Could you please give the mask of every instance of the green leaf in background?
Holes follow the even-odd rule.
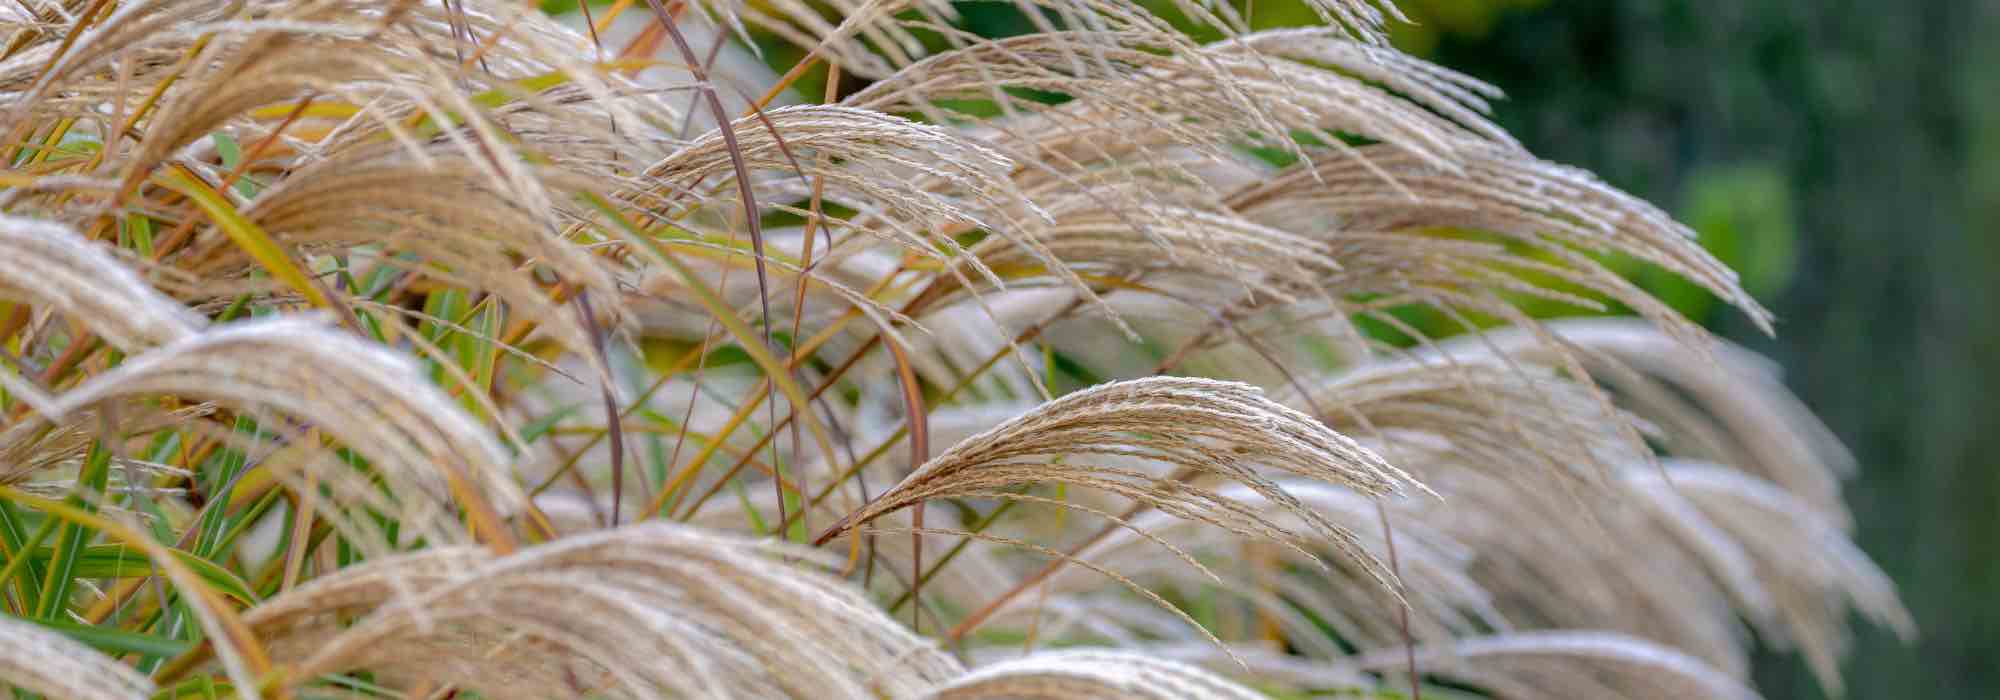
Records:
[[[1699,170],[1689,178],[1687,197],[1678,217],[1699,233],[1699,242],[1722,262],[1739,273],[1744,287],[1757,298],[1769,298],[1790,283],[1796,266],[1796,224],[1791,183],[1775,164],[1754,163]],[[1638,282],[1666,303],[1696,322],[1705,322],[1720,302],[1701,288],[1665,270],[1650,268],[1637,271]]]
[[[36,617],[46,620],[61,618],[67,610],[70,592],[77,575],[74,571],[85,544],[94,533],[75,523],[65,522],[58,526],[57,537],[45,570]],[[97,509],[97,499],[105,490],[108,482],[111,453],[100,444],[92,444],[77,481],[77,486],[65,500],[69,505],[94,513]]]
[[[224,168],[232,171],[241,166],[243,155],[240,144],[229,134],[218,131],[212,135],[212,140],[216,147],[218,155]],[[258,192],[258,185],[247,177],[239,177],[235,185],[236,190],[243,196],[247,198],[255,197]]]
[[[98,544],[84,547],[77,555],[72,570],[72,577],[85,579],[128,578],[147,576],[155,573],[155,567],[143,552],[119,544]],[[258,598],[243,579],[214,562],[185,551],[175,550],[176,558],[219,592],[247,605],[256,603]],[[54,554],[51,549],[44,547],[33,552],[35,563],[45,566]]]
[[[108,627],[84,625],[64,620],[26,620],[56,631],[94,648],[114,655],[133,654],[161,657],[173,657],[185,653],[194,647],[194,643]]]

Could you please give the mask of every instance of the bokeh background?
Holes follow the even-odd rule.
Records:
[[[1580,166],[1675,213],[1736,269],[1780,318],[1777,338],[1766,337],[1724,309],[1682,302],[1718,332],[1778,359],[1789,383],[1855,452],[1864,471],[1847,489],[1863,547],[1892,574],[1921,626],[1922,638],[1907,646],[1882,630],[1866,629],[1846,667],[1850,698],[2000,698],[2000,415],[2000,163],[2000,3],[1993,0],[1402,0],[1418,23],[1397,37],[1404,48],[1494,83],[1509,92],[1496,118],[1539,155]],[[1770,699],[1825,697],[1793,658],[1768,654],[1758,665],[1757,685]]]

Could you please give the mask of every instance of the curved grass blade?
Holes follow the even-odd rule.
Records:
[[[177,165],[161,178],[161,184],[189,198],[233,241],[275,278],[301,294],[315,307],[330,308],[331,304],[321,288],[312,282],[297,266],[287,252],[260,227],[243,215],[219,192],[183,167]]]
[[[111,538],[138,548],[165,571],[167,578],[175,584],[198,612],[197,618],[211,638],[227,641],[209,645],[228,648],[228,653],[222,654],[223,664],[232,680],[246,688],[258,687],[251,681],[269,676],[271,669],[270,659],[249,629],[235,613],[202,579],[181,563],[171,550],[144,533],[80,507],[26,493],[9,486],[0,485],[0,498],[40,511],[53,519],[96,530]]]
[[[144,553],[121,544],[95,544],[85,546],[75,557],[70,573],[72,578],[93,579],[146,577],[155,573],[156,567]],[[246,581],[226,568],[192,553],[176,549],[171,551],[182,565],[186,566],[218,592],[245,605],[254,605],[259,598]],[[32,554],[36,563],[46,566],[55,553],[50,548],[40,548]]]

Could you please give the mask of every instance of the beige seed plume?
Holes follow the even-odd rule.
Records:
[[[1399,95],[1351,74],[1265,51],[1268,46],[1299,45],[1298,58],[1358,68],[1361,75],[1384,73],[1389,54],[1367,51],[1325,30],[1254,35],[1205,47],[1190,45],[1184,36],[1143,25],[1121,31],[1051,32],[977,43],[924,60],[847,98],[844,104],[889,112],[917,112],[934,121],[972,121],[996,130],[1003,150],[1034,168],[1064,168],[1057,154],[1091,156],[1103,140],[1111,146],[1133,143],[1134,135],[1153,135],[1155,143],[1196,146],[1218,155],[1243,138],[1304,155],[1297,142],[1268,136],[1298,130],[1322,135],[1327,143],[1340,144],[1334,133],[1365,135],[1436,166],[1452,168],[1458,151],[1501,133],[1479,117],[1479,89],[1449,73],[1411,71],[1411,84],[1435,86]],[[985,120],[938,106],[947,99],[990,99],[1001,102],[1003,117]],[[1005,88],[1029,88],[1074,96],[1075,100],[1052,106],[1006,97]],[[1334,146],[1332,150],[1349,155],[1332,159],[1368,168],[1355,150]],[[1388,65],[1423,65],[1405,56]],[[1039,115],[1043,118],[1019,124],[1017,115]],[[1084,59],[1075,54],[1075,46],[1088,46]],[[1494,144],[1511,149],[1511,140]]]
[[[1748,672],[1749,651],[1728,579],[1711,572],[1701,555],[1684,547],[1684,529],[1662,527],[1643,499],[1620,488],[1567,490],[1511,480],[1490,472],[1491,466],[1458,464],[1449,454],[1438,454],[1426,460],[1432,473],[1428,481],[1444,495],[1446,506],[1414,502],[1393,511],[1395,522],[1421,521],[1465,545],[1472,554],[1466,573],[1492,596],[1494,607],[1518,630],[1594,629],[1619,632],[1675,648],[1729,674],[1739,676]]]
[[[941,685],[921,697],[930,700],[1258,700],[1264,697],[1255,691],[1195,667],[1138,654],[1106,650],[1067,650],[1040,653],[983,667]]]
[[[1854,524],[1841,496],[1841,481],[1855,474],[1856,460],[1835,435],[1786,387],[1777,369],[1766,359],[1734,345],[1720,344],[1704,355],[1676,351],[1676,340],[1643,323],[1613,319],[1572,319],[1546,326],[1566,344],[1583,350],[1576,354],[1594,376],[1618,393],[1628,410],[1659,427],[1670,454],[1727,465],[1779,485],[1846,531]],[[1493,336],[1504,347],[1531,348],[1539,345],[1513,332]]]
[[[21,485],[24,489],[33,490],[55,486],[29,481],[37,477],[58,473],[79,466],[104,427],[106,418],[116,418],[116,429],[125,435],[142,435],[158,431],[186,427],[215,411],[213,405],[203,403],[166,412],[137,401],[118,403],[103,416],[98,410],[84,410],[68,413],[60,423],[32,420],[20,421],[0,431],[0,485]],[[115,482],[136,473],[186,475],[185,470],[114,455],[113,462],[122,466],[111,475]],[[38,404],[45,408],[55,407],[55,398],[49,397]],[[142,484],[126,483],[121,488],[145,488]]]
[[[1631,426],[1635,419],[1618,411],[1589,384],[1564,377],[1561,366],[1539,365],[1485,352],[1478,343],[1468,342],[1450,346],[1453,350],[1410,354],[1407,358],[1370,363],[1307,387],[1308,396],[1286,396],[1293,405],[1319,409],[1332,429],[1369,439],[1388,455],[1397,455],[1401,445],[1415,445],[1417,456],[1436,449],[1450,449],[1463,464],[1489,465],[1505,477],[1523,482],[1562,486],[1603,484],[1614,466],[1644,459],[1647,449]],[[1420,459],[1406,461],[1421,474],[1426,468]]]
[[[830,224],[837,234],[864,233],[858,240],[888,240],[922,256],[934,257],[959,251],[950,234],[972,228],[990,228],[999,236],[1018,240],[1020,225],[1011,217],[1035,214],[1005,175],[1013,164],[1000,153],[945,128],[923,124],[876,111],[833,105],[808,105],[773,109],[734,122],[740,156],[751,171],[762,176],[759,189],[806,196],[805,180],[818,180],[825,201],[847,204],[862,213]],[[724,201],[723,194],[704,194],[709,188],[733,195],[734,189],[720,186],[734,180],[731,155],[719,131],[710,131],[645,167],[633,189],[619,196],[647,209],[679,215],[694,206]]]
[[[0,62],[0,76],[43,76],[13,104],[45,118],[79,119],[81,129],[106,127],[102,104],[116,99],[110,119],[145,117],[138,144],[108,137],[97,173],[117,178],[101,189],[149,188],[189,173],[214,185],[225,176],[210,162],[212,133],[266,146],[259,168],[283,173],[254,196],[219,187],[242,213],[287,248],[306,254],[344,252],[353,246],[381,245],[389,262],[413,252],[412,274],[489,291],[579,352],[590,347],[589,333],[525,273],[536,271],[593,293],[598,307],[617,317],[619,296],[610,277],[583,249],[560,239],[574,192],[592,189],[584,172],[538,167],[541,131],[508,132],[501,119],[569,123],[592,137],[595,150],[644,154],[632,141],[585,129],[608,117],[638,124],[634,107],[658,105],[641,97],[611,98],[614,78],[578,59],[578,38],[535,9],[502,4],[472,9],[376,0],[298,2],[146,1],[121,4],[50,66],[50,56]],[[232,238],[203,225],[163,262],[204,282],[185,286],[192,291],[228,298],[254,264]],[[8,192],[42,215],[80,223],[98,215],[96,198],[77,198],[61,188]],[[436,50],[457,43],[463,26],[493,38],[480,53],[482,71],[475,77],[458,74],[457,57]],[[166,92],[152,112],[137,114],[130,87],[157,84]],[[543,99],[521,82],[550,81],[561,85],[565,99]],[[325,116],[306,108],[334,103],[352,111],[347,117]],[[267,182],[270,176],[250,173],[242,182]],[[281,123],[291,127],[282,138],[272,130]]]
[[[1627,305],[1688,342],[1704,341],[1707,334],[1640,289],[1582,253],[1617,253],[1635,257],[1687,278],[1741,309],[1766,330],[1771,316],[1739,286],[1736,275],[1696,244],[1692,231],[1649,204],[1604,185],[1588,173],[1538,160],[1517,150],[1460,142],[1447,168],[1381,145],[1359,148],[1362,158],[1296,166],[1279,176],[1251,185],[1231,196],[1230,204],[1254,220],[1277,222],[1325,217],[1331,224],[1314,233],[1325,238],[1347,269],[1326,283],[1345,293],[1376,292],[1390,295],[1412,286],[1432,289],[1445,298],[1475,290],[1505,291],[1562,300],[1588,310],[1599,302],[1521,278],[1524,273],[1544,273],[1592,294]],[[1427,233],[1443,226],[1497,235],[1498,240],[1475,242]],[[1509,253],[1496,244],[1503,241],[1526,246],[1548,260]]]
[[[1748,665],[1746,644],[1736,627],[1739,616],[1756,625],[1762,639],[1799,646],[1826,688],[1839,688],[1837,661],[1847,647],[1849,608],[1903,635],[1912,634],[1910,621],[1885,577],[1841,534],[1846,512],[1838,507],[1837,478],[1850,466],[1845,453],[1758,362],[1735,347],[1717,345],[1707,354],[1685,352],[1679,340],[1644,324],[1612,321],[1559,321],[1537,334],[1515,329],[1444,343],[1422,357],[1451,359],[1429,371],[1434,383],[1402,381],[1405,388],[1446,393],[1406,405],[1401,423],[1381,400],[1392,397],[1360,380],[1324,399],[1350,402],[1352,422],[1374,425],[1392,442],[1388,453],[1417,470],[1452,504],[1445,509],[1419,505],[1402,519],[1424,519],[1469,544],[1476,554],[1471,571],[1510,620],[1535,628],[1592,628],[1616,630],[1675,646],[1730,674],[1742,674]],[[1617,437],[1602,421],[1543,424],[1536,408],[1574,378],[1558,379],[1554,371],[1574,365],[1602,384],[1670,455],[1736,460],[1726,466],[1667,460],[1665,471],[1645,453],[1596,450],[1594,460],[1619,477],[1592,490],[1554,496],[1530,482],[1503,480],[1506,468],[1561,454],[1536,445],[1587,445]],[[1477,367],[1506,382],[1552,382],[1539,395],[1514,395],[1505,418],[1458,411],[1450,393],[1472,398],[1503,385],[1455,384],[1450,378]],[[1542,438],[1517,440],[1528,449],[1511,453],[1490,449],[1509,426]],[[1349,378],[1396,378],[1398,362],[1356,371]],[[1560,414],[1575,419],[1590,415],[1586,401]],[[1499,430],[1484,437],[1449,425]],[[1509,529],[1509,522],[1538,522],[1534,530]],[[1796,491],[1770,480],[1788,477]],[[1500,474],[1474,473],[1500,466]]]
[[[1528,632],[1462,639],[1447,644],[1422,647],[1416,651],[1419,668],[1480,686],[1498,698],[1600,698],[1626,700],[1756,700],[1761,696],[1741,682],[1673,648],[1614,633],[1583,631]],[[1406,660],[1400,651],[1371,654],[1357,659],[1354,665],[1388,674],[1398,672]]]
[[[1538,322],[1539,329],[1511,328],[1489,329],[1471,337],[1448,340],[1407,361],[1435,366],[1436,390],[1452,391],[1455,372],[1489,372],[1481,367],[1501,367],[1516,377],[1505,381],[1544,384],[1573,367],[1609,393],[1618,412],[1638,421],[1670,456],[1728,465],[1778,485],[1845,529],[1853,524],[1840,496],[1841,481],[1855,472],[1854,458],[1824,424],[1787,389],[1770,362],[1742,348],[1713,339],[1703,340],[1700,352],[1690,352],[1681,337],[1644,321],[1613,319],[1556,319]],[[1582,405],[1569,407],[1565,423],[1603,435],[1607,426],[1586,416],[1604,412]],[[1351,377],[1367,377],[1397,365],[1358,369]],[[1318,394],[1329,405],[1338,405],[1338,395]],[[1560,399],[1564,392],[1543,390],[1547,399]],[[1616,451],[1599,456],[1617,463]],[[1459,388],[1475,389],[1476,383],[1456,383]],[[1329,409],[1335,421],[1348,419]]]
[[[1347,654],[1316,628],[1321,624],[1332,627],[1342,641],[1364,650],[1396,648],[1402,645],[1400,611],[1407,600],[1410,632],[1419,642],[1441,642],[1483,630],[1510,627],[1485,592],[1465,571],[1473,551],[1417,518],[1394,523],[1401,597],[1376,585],[1370,572],[1329,551],[1315,551],[1320,560],[1155,510],[1131,519],[1128,529],[1111,534],[1076,555],[1154,590],[1203,591],[1220,579],[1216,592],[1226,599],[1239,599],[1258,614],[1278,623],[1300,655],[1320,659],[1339,659]],[[1041,629],[1073,628],[1080,633],[1096,632],[1122,616],[1110,613],[1123,591],[1088,571],[1068,568],[1049,578],[1035,598],[1017,598],[995,615],[1001,623],[1031,624],[1039,608],[1049,608]],[[1373,500],[1349,490],[1321,483],[1287,480],[1280,485],[1305,505],[1357,534],[1366,554],[1387,561],[1387,547]],[[1242,485],[1221,489],[1222,497],[1245,503],[1276,523],[1295,523],[1298,518]],[[1149,616],[1130,626],[1133,637],[1146,638],[1159,633]],[[1267,569],[1249,565],[1260,546],[1271,553]],[[1224,641],[1250,643],[1258,639],[1233,637],[1225,628]],[[1161,551],[1163,542],[1182,552],[1180,557]],[[1182,555],[1214,566],[1189,565]]]
[[[1010,288],[1030,287],[1043,280],[1066,286],[1072,277],[1058,274],[1065,270],[1095,280],[1116,280],[1111,286],[1138,287],[1205,307],[1222,308],[1208,300],[1217,288],[1225,300],[1248,292],[1293,301],[1296,294],[1340,266],[1319,242],[1242,218],[1224,209],[1153,202],[1151,196],[1173,194],[1172,190],[1150,192],[1143,198],[1128,191],[1140,185],[1126,185],[1115,188],[1088,188],[1067,200],[1079,206],[1055,214],[1053,223],[1028,225],[1042,254],[1059,261],[1064,270],[1050,271],[1034,252],[1000,242],[984,242],[972,251],[980,262],[1010,274]]]
[[[367,458],[376,476],[392,485],[388,497],[366,477],[333,478],[350,470],[336,460],[318,459],[309,469],[328,470],[328,486],[356,505],[398,511],[404,527],[424,532],[433,543],[466,542],[469,535],[445,507],[454,501],[450,491],[463,488],[489,506],[510,513],[524,501],[518,487],[500,465],[506,461],[496,441],[414,368],[406,357],[309,318],[279,318],[222,325],[137,355],[59,395],[43,410],[44,419],[59,420],[70,413],[122,398],[167,395],[209,400],[248,412],[271,410],[308,422]],[[368,518],[358,512],[342,520],[352,527],[372,529]],[[349,532],[363,547],[386,541]],[[285,422],[267,422],[266,430],[288,433]],[[287,436],[306,446],[302,429]],[[280,478],[303,478],[303,473],[284,472]]]
[[[7,616],[0,616],[0,689],[9,688],[67,700],[137,700],[150,697],[154,689],[151,681],[131,667],[48,628]]]
[[[207,322],[158,292],[102,247],[58,223],[11,216],[0,216],[0,298],[42,305],[71,317],[122,350],[134,351],[179,340],[201,328]]]
[[[869,698],[910,697],[961,672],[957,662],[891,620],[860,593],[821,572],[822,556],[807,550],[656,521],[544,543],[501,558],[473,548],[445,548],[353,566],[318,579],[254,608],[245,618],[280,653],[299,660],[299,678],[364,667],[403,684],[430,681],[477,691],[486,697],[531,698],[600,694],[635,698],[710,697]]]
[[[1772,592],[1776,615],[1758,621],[1760,634],[1778,645],[1795,645],[1801,650],[1820,684],[1835,695],[1843,688],[1838,665],[1852,643],[1847,619],[1850,606],[1869,621],[1887,628],[1906,640],[1915,637],[1915,624],[1894,591],[1893,583],[1833,522],[1799,498],[1762,479],[1724,466],[1674,461],[1663,473],[1636,469],[1627,476],[1637,489],[1647,492],[1671,492],[1685,498],[1734,543],[1738,543],[1753,566],[1758,580]]]
[[[768,5],[707,2],[697,4],[733,23],[738,17],[802,48],[814,51],[853,74],[876,80],[899,74],[927,52],[914,29],[941,33],[954,49],[974,41],[958,27],[959,13],[950,3],[936,0],[836,0],[830,4],[843,20],[836,26],[810,5],[794,0],[783,0]],[[1095,0],[1017,0],[1016,5],[1043,33],[1056,31],[1047,16],[1062,16],[1069,24],[1107,29],[1144,28],[1158,30],[1168,28],[1164,20],[1133,4]],[[1386,27],[1390,20],[1406,20],[1393,2],[1366,0],[1311,0],[1307,4],[1326,23],[1364,43],[1383,44],[1387,42]],[[1172,8],[1189,20],[1231,36],[1247,32],[1247,20],[1233,5],[1175,0]],[[1094,59],[1090,37],[1084,36],[1067,48],[1068,60],[1079,63]]]
[[[1374,497],[1423,488],[1368,450],[1244,384],[1183,377],[1159,377],[1106,384],[1069,394],[953,446],[904,478],[899,484],[827,529],[819,538],[822,542],[866,524],[880,515],[935,499],[962,496],[1007,498],[1002,489],[1024,485],[1069,484],[1102,491],[1169,514],[1294,547],[1316,540],[1329,542],[1379,575],[1383,567],[1360,549],[1352,532],[1306,506],[1271,478],[1279,474],[1344,486]],[[1181,479],[1217,479],[1239,483],[1298,517],[1303,528],[1287,527],[1209,489]],[[1176,474],[1167,478],[1117,465],[1127,459],[1171,467]]]

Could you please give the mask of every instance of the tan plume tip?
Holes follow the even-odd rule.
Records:
[[[1062,168],[1067,164],[1056,155],[1073,149],[1094,159],[1106,155],[1091,144],[1131,144],[1136,137],[1201,148],[1221,160],[1231,143],[1243,138],[1312,159],[1306,145],[1276,134],[1311,133],[1329,145],[1312,149],[1367,169],[1362,152],[1340,142],[1335,133],[1364,135],[1440,168],[1453,169],[1458,149],[1480,145],[1513,150],[1514,142],[1482,117],[1484,86],[1400,54],[1364,47],[1325,28],[1254,33],[1203,47],[1144,18],[1126,25],[1079,31],[1050,31],[991,41],[981,40],[924,60],[847,98],[846,104],[889,112],[919,112],[933,121],[983,122],[1019,145],[1037,168]],[[994,100],[1004,113],[994,120],[942,107],[954,99]],[[1054,106],[1007,96],[1010,87],[1062,93],[1077,99]],[[1021,114],[1048,118],[1021,122]]]
[[[1836,696],[1843,687],[1838,664],[1852,643],[1848,620],[1850,608],[1908,641],[1917,635],[1914,621],[1901,602],[1889,577],[1827,517],[1802,499],[1763,479],[1725,466],[1673,460],[1664,471],[1634,469],[1627,477],[1641,491],[1674,493],[1683,498],[1747,554],[1758,581],[1772,593],[1775,614],[1755,619],[1760,633],[1778,645],[1797,645],[1821,685]]]
[[[1738,276],[1697,243],[1694,232],[1651,204],[1609,186],[1586,172],[1544,161],[1516,149],[1457,138],[1447,166],[1386,145],[1360,146],[1357,158],[1303,163],[1245,186],[1230,197],[1231,206],[1252,219],[1277,223],[1319,219],[1336,222],[1321,232],[1348,270],[1327,282],[1342,293],[1376,292],[1409,295],[1409,287],[1434,289],[1439,296],[1482,288],[1539,296],[1585,309],[1602,306],[1601,298],[1623,303],[1688,343],[1706,341],[1706,332],[1590,255],[1622,254],[1648,262],[1697,284],[1738,309],[1767,332],[1772,316],[1740,286]],[[1479,232],[1487,238],[1444,237],[1433,234],[1439,228]],[[1514,252],[1501,243],[1532,251],[1533,255]]]
[[[298,658],[301,677],[365,667],[395,681],[449,684],[501,698],[563,697],[605,693],[620,697],[742,697],[849,698],[908,697],[962,671],[954,660],[892,620],[858,591],[824,573],[822,556],[809,550],[657,521],[557,540],[502,557],[471,548],[440,549],[356,565],[325,576],[255,608],[245,617],[278,653]]]
[[[1482,686],[1501,698],[1616,698],[1634,700],[1757,700],[1760,696],[1741,681],[1671,647],[1622,634],[1593,631],[1546,631],[1513,633],[1456,640],[1451,643],[1421,647],[1415,651],[1419,668]],[[1357,667],[1385,672],[1397,672],[1407,661],[1402,650],[1372,653],[1354,660]]]
[[[249,412],[275,410],[309,423],[367,458],[374,476],[327,483],[328,487],[352,486],[345,491],[357,504],[379,505],[382,490],[368,482],[380,478],[400,505],[404,529],[418,528],[435,543],[467,541],[466,533],[445,505],[455,502],[470,509],[482,528],[498,528],[496,516],[518,507],[526,498],[501,465],[507,460],[494,438],[416,370],[407,357],[334,328],[315,318],[281,317],[221,325],[137,355],[54,398],[42,417],[49,420],[117,398],[170,395],[209,400]],[[327,468],[339,460],[325,460],[308,468]],[[284,431],[284,422],[273,422],[266,429]]]
[[[1366,650],[1400,647],[1404,622],[1416,640],[1428,642],[1511,626],[1492,606],[1491,596],[1466,574],[1466,564],[1474,555],[1466,546],[1415,517],[1395,523],[1394,538],[1401,571],[1397,593],[1376,586],[1368,571],[1331,557],[1333,552],[1313,551],[1335,566],[1321,568],[1313,558],[1285,548],[1272,548],[1277,571],[1259,571],[1257,567],[1189,565],[1189,561],[1227,562],[1255,549],[1258,541],[1155,510],[1130,519],[1128,526],[1077,552],[1076,556],[1150,588],[1198,592],[1218,579],[1225,599],[1239,599],[1284,629],[1296,655],[1326,660],[1347,655],[1320,627],[1332,627],[1341,642]],[[1041,615],[1043,607],[1074,606],[1076,627],[1097,630],[1128,616],[1110,610],[1118,590],[1102,587],[1092,571],[1068,567],[1043,583],[1048,601],[1015,597],[998,615],[1024,617]],[[1386,561],[1388,548],[1373,500],[1346,489],[1319,483],[1288,480],[1281,485],[1307,506],[1360,534],[1365,553]],[[1291,523],[1298,519],[1242,485],[1221,489],[1221,496],[1246,504],[1276,522]],[[1161,634],[1151,618],[1131,626],[1149,636]],[[1165,557],[1156,544],[1165,542],[1184,553]]]
[[[1669,441],[1668,451],[1676,456],[1727,465],[1774,483],[1801,499],[1844,531],[1852,528],[1853,520],[1841,498],[1841,481],[1856,473],[1856,459],[1825,424],[1786,386],[1777,368],[1768,360],[1735,345],[1717,342],[1710,353],[1684,353],[1676,339],[1641,321],[1615,319],[1571,319],[1547,325],[1566,344],[1577,348],[1592,376],[1621,394],[1632,412],[1659,426]],[[1508,333],[1500,341],[1515,348],[1539,342],[1519,333]]]
[[[1318,538],[1333,544],[1382,575],[1381,566],[1363,552],[1351,531],[1306,505],[1271,478],[1273,473],[1338,485],[1372,497],[1426,488],[1373,452],[1303,414],[1268,399],[1259,388],[1246,384],[1188,377],[1157,377],[1104,384],[1057,398],[1028,413],[958,443],[907,476],[902,482],[823,532],[817,540],[822,543],[887,513],[934,499],[957,496],[1006,497],[994,493],[1008,487],[1060,483],[1104,491],[1160,511],[1295,547]],[[1304,523],[1303,531],[1270,521],[1251,508],[1191,482],[1216,478],[1241,484]],[[1171,468],[1174,473],[1166,478],[1116,465],[1129,459]]]
[[[205,325],[206,321],[155,290],[103,247],[80,236],[69,227],[55,222],[0,215],[0,297],[47,305],[68,315],[122,350],[132,351],[181,339]]]
[[[984,667],[941,685],[921,697],[932,700],[1261,700],[1264,695],[1197,667],[1129,652],[1102,650],[1069,650],[1040,653]]]
[[[1410,354],[1409,358],[1369,363],[1305,388],[1305,397],[1287,396],[1288,401],[1318,409],[1333,429],[1368,439],[1381,450],[1423,474],[1428,465],[1414,458],[1430,450],[1448,449],[1467,465],[1490,465],[1509,478],[1528,483],[1603,487],[1613,467],[1642,459],[1647,449],[1635,427],[1637,420],[1616,410],[1593,384],[1564,376],[1561,367],[1522,362],[1502,354],[1492,354],[1476,343],[1464,343],[1444,352]],[[1408,458],[1399,453],[1410,448],[1417,453]]]
[[[927,47],[912,30],[938,31],[955,48],[969,41],[958,25],[959,13],[952,3],[936,0],[895,0],[868,2],[841,0],[832,4],[843,19],[837,26],[805,3],[780,2],[768,6],[701,3],[706,10],[719,13],[735,27],[738,20],[756,25],[804,49],[812,50],[856,75],[872,79],[896,76],[924,56]],[[1152,11],[1166,8],[1097,0],[1025,0],[1017,4],[1043,33],[1056,30],[1046,17],[1060,16],[1073,23],[1104,29],[1165,29],[1168,24]],[[1310,0],[1305,4],[1331,29],[1372,45],[1387,45],[1389,21],[1409,21],[1391,0]],[[1248,18],[1231,5],[1176,1],[1171,8],[1189,22],[1235,37],[1248,31]],[[1079,53],[1078,60],[1088,60],[1088,41],[1067,49]]]
[[[67,700],[137,700],[150,697],[154,690],[152,682],[132,668],[48,628],[0,614],[0,686]]]

